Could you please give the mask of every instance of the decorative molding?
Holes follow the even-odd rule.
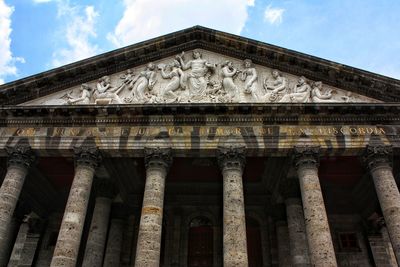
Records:
[[[241,61],[237,59],[199,49],[193,49],[191,58],[187,58],[184,51],[172,58],[161,59],[156,63],[151,62],[138,68],[125,70],[124,73],[119,73],[103,76],[96,81],[92,81],[81,84],[80,88],[74,87],[56,94],[36,99],[22,105],[94,105],[103,106],[111,104],[125,105],[130,104],[156,104],[187,103],[217,103],[221,104],[240,103],[344,103],[365,102],[376,103],[380,101],[329,86],[323,85],[321,81],[312,81],[303,76],[299,77],[263,66],[253,64],[252,60],[248,59]]]
[[[146,169],[157,167],[160,167],[168,171],[168,170],[172,164],[173,159],[172,156],[172,149],[170,148],[151,147],[147,147],[144,149],[145,155],[145,163]]]
[[[384,167],[391,167],[392,162],[393,150],[392,146],[390,145],[367,145],[364,155],[364,160],[370,170],[373,170],[377,168]]]
[[[0,86],[0,101],[1,105],[19,104],[66,88],[87,82],[94,79],[156,60],[162,57],[174,55],[180,51],[201,48],[222,53],[229,56],[233,56],[243,59],[243,54],[247,58],[252,59],[255,63],[289,72],[299,76],[304,75],[314,80],[320,80],[324,83],[389,102],[400,100],[400,82],[397,80],[329,61],[278,47],[257,41],[198,26],[193,27],[120,49],[82,61],[71,64],[66,68],[59,68],[43,73]]]
[[[313,167],[317,168],[319,164],[319,160],[320,148],[319,146],[295,146],[293,150],[294,152],[294,166],[298,169],[302,167]]]
[[[75,147],[74,150],[75,157],[75,161],[77,165],[81,165],[88,166],[94,169],[96,169],[99,165],[102,160],[102,157],[100,152],[98,148],[97,147],[89,146],[82,146],[80,147]]]
[[[33,151],[29,145],[25,145],[19,144],[18,145],[11,147],[9,146],[5,148],[7,152],[8,156],[8,166],[16,166],[14,165],[27,169],[29,169],[35,161],[36,157]]]
[[[217,155],[218,163],[222,171],[223,171],[227,169],[238,169],[242,172],[243,172],[245,165],[246,162],[245,151],[246,148],[243,146],[228,146],[230,147],[223,146],[219,146],[217,151]]]

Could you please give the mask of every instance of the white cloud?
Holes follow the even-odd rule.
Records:
[[[204,1],[193,0],[124,0],[125,11],[121,19],[112,33],[109,33],[107,37],[114,45],[118,47],[131,44],[164,34],[196,25],[200,25],[233,33],[239,34],[244,26],[248,16],[247,7],[254,5],[254,0],[202,0]]]
[[[52,66],[55,67],[63,65],[89,57],[99,53],[100,51],[97,45],[91,43],[90,38],[93,38],[97,36],[95,27],[99,13],[95,10],[93,6],[87,6],[83,8],[79,6],[71,6],[68,1],[58,1],[58,10],[57,14],[59,19],[65,21],[65,27],[63,30],[64,42],[68,45],[65,47],[61,47],[55,52],[53,54]]]
[[[0,84],[4,82],[4,78],[9,75],[17,75],[18,70],[15,64],[18,62],[23,63],[26,61],[20,57],[13,57],[11,49],[11,34],[12,30],[11,25],[11,16],[14,10],[13,6],[9,6],[3,1],[5,0],[0,0]]]
[[[271,24],[279,24],[281,23],[283,18],[283,14],[285,10],[281,8],[274,8],[270,6],[272,5],[268,5],[265,11],[264,15],[264,19],[270,23]]]

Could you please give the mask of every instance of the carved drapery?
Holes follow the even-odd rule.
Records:
[[[321,81],[312,81],[303,76],[299,77],[282,73],[278,70],[260,66],[256,66],[248,59],[242,61],[202,50],[197,49],[189,53],[182,53],[172,58],[148,63],[144,66],[137,69],[128,69],[123,73],[108,75],[102,77],[96,81],[85,83],[77,88],[58,94],[58,98],[43,98],[40,103],[46,105],[54,104],[61,105],[85,105],[90,104],[103,105],[114,104],[177,103],[295,103],[375,102],[374,100],[335,88],[323,85]]]

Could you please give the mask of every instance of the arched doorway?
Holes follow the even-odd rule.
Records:
[[[207,218],[202,216],[193,219],[190,223],[189,227],[188,248],[188,267],[208,267],[213,266],[213,229],[211,221]]]
[[[246,226],[247,246],[249,266],[250,267],[262,267],[263,265],[262,251],[261,234],[259,223],[251,217],[247,217],[246,220]]]

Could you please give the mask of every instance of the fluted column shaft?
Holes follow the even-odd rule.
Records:
[[[169,149],[145,149],[146,175],[146,180],[139,229],[136,252],[135,265],[137,267],[158,267],[160,262],[161,237],[162,227],[163,209],[164,197],[165,181],[168,169],[172,161],[171,154]]]
[[[9,240],[7,237],[10,230],[11,223],[13,214],[19,198],[28,170],[34,160],[34,156],[29,146],[16,145],[18,146],[6,149],[9,155],[7,172],[0,189],[0,266],[5,266],[8,261],[6,253],[8,252]]]
[[[76,166],[75,173],[64,213],[57,241],[52,260],[51,265],[53,267],[67,266],[70,267],[76,266],[80,243],[88,205],[95,169],[98,165],[100,158],[99,151],[95,148],[80,148],[75,150],[76,156]]]
[[[302,198],[305,221],[308,242],[309,246],[311,265],[318,267],[336,267],[337,265],[333,244],[331,236],[326,212],[318,175],[318,148],[312,147],[295,147],[295,165],[299,179]]]
[[[237,266],[244,267],[248,266],[247,246],[245,216],[243,186],[242,177],[245,161],[244,149],[231,147],[227,148],[219,148],[218,160],[222,171],[223,179],[223,253],[224,267],[232,267]]]
[[[394,252],[398,263],[400,263],[400,193],[393,175],[391,164],[391,147],[383,146],[367,146],[366,159],[375,187],[375,188],[383,214]]]
[[[106,242],[107,233],[112,201],[114,193],[113,186],[111,182],[106,179],[98,179],[95,184],[95,187],[97,195],[95,202],[95,206],[93,211],[93,215],[87,240],[83,262],[82,267],[100,266],[102,265]]]

